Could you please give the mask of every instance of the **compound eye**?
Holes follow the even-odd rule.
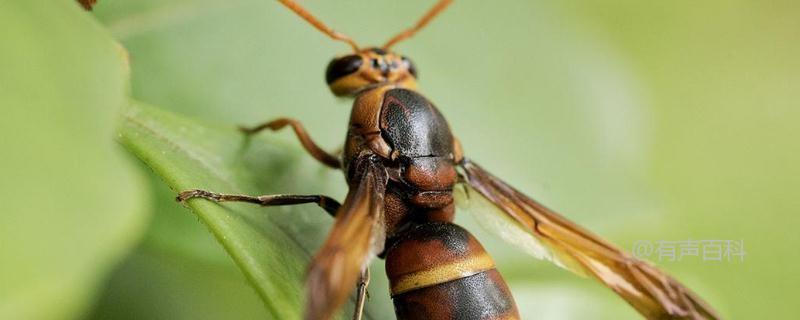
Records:
[[[404,56],[401,58],[403,62],[406,66],[409,72],[414,78],[418,78],[417,70],[414,63],[408,58]]]
[[[334,59],[328,66],[326,72],[326,82],[330,84],[336,80],[351,74],[359,70],[363,63],[364,62],[362,57],[358,55],[349,55],[340,58]]]

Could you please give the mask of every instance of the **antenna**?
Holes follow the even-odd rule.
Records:
[[[425,27],[429,22],[449,5],[454,1],[452,0],[440,0],[437,4],[432,7],[413,27],[409,28],[398,34],[389,40],[383,47],[384,50],[388,50],[392,46],[401,41],[410,38],[417,32],[421,29]]]
[[[324,24],[299,4],[292,0],[277,0],[281,3],[297,14],[316,28],[330,37],[335,40],[342,41],[350,45],[356,53],[359,51],[358,45],[349,37],[332,29]]]

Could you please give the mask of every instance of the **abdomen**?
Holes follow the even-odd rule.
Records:
[[[390,281],[393,302],[398,320],[456,320],[519,319],[515,303],[506,284],[496,269],[492,260],[474,237],[461,227],[450,223],[428,222],[414,227],[399,236],[398,240],[387,250],[386,263],[386,271]]]

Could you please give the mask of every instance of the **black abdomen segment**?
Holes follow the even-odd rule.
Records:
[[[440,319],[455,320],[474,320],[519,319],[511,295],[502,278],[497,270],[491,269],[471,276],[410,292],[393,297],[396,315],[398,320],[436,320]]]
[[[499,273],[495,268],[492,260],[475,238],[462,228],[450,223],[429,222],[412,228],[400,236],[396,242],[387,250],[386,267],[391,286],[396,315],[399,320],[468,320],[519,319],[515,303],[507,286]]]

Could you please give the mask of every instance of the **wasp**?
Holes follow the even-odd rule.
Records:
[[[459,140],[453,135],[446,120],[433,103],[417,91],[417,70],[410,59],[391,50],[394,44],[413,36],[449,5],[453,0],[439,0],[416,24],[393,37],[381,47],[360,48],[351,38],[328,27],[293,0],[278,0],[324,34],[351,47],[353,52],[334,58],[327,67],[325,79],[334,96],[354,98],[344,146],[340,155],[327,153],[313,141],[299,121],[282,117],[255,127],[241,128],[247,134],[291,127],[305,150],[322,164],[343,171],[349,188],[343,203],[323,195],[267,195],[255,196],[219,193],[198,189],[183,191],[176,199],[182,202],[194,198],[202,198],[216,202],[239,201],[269,206],[315,203],[336,219],[326,240],[310,263],[305,282],[305,320],[332,319],[355,289],[357,298],[353,319],[361,319],[370,276],[367,266],[374,257],[384,258],[396,315],[401,320],[424,319],[520,319],[516,303],[492,259],[474,236],[454,223],[456,187],[464,188],[468,194],[489,201],[492,213],[508,220],[507,228],[523,232],[535,255],[578,274],[594,278],[615,292],[647,319],[719,319],[713,309],[695,294],[672,277],[593,234],[507,184],[464,155]]]

